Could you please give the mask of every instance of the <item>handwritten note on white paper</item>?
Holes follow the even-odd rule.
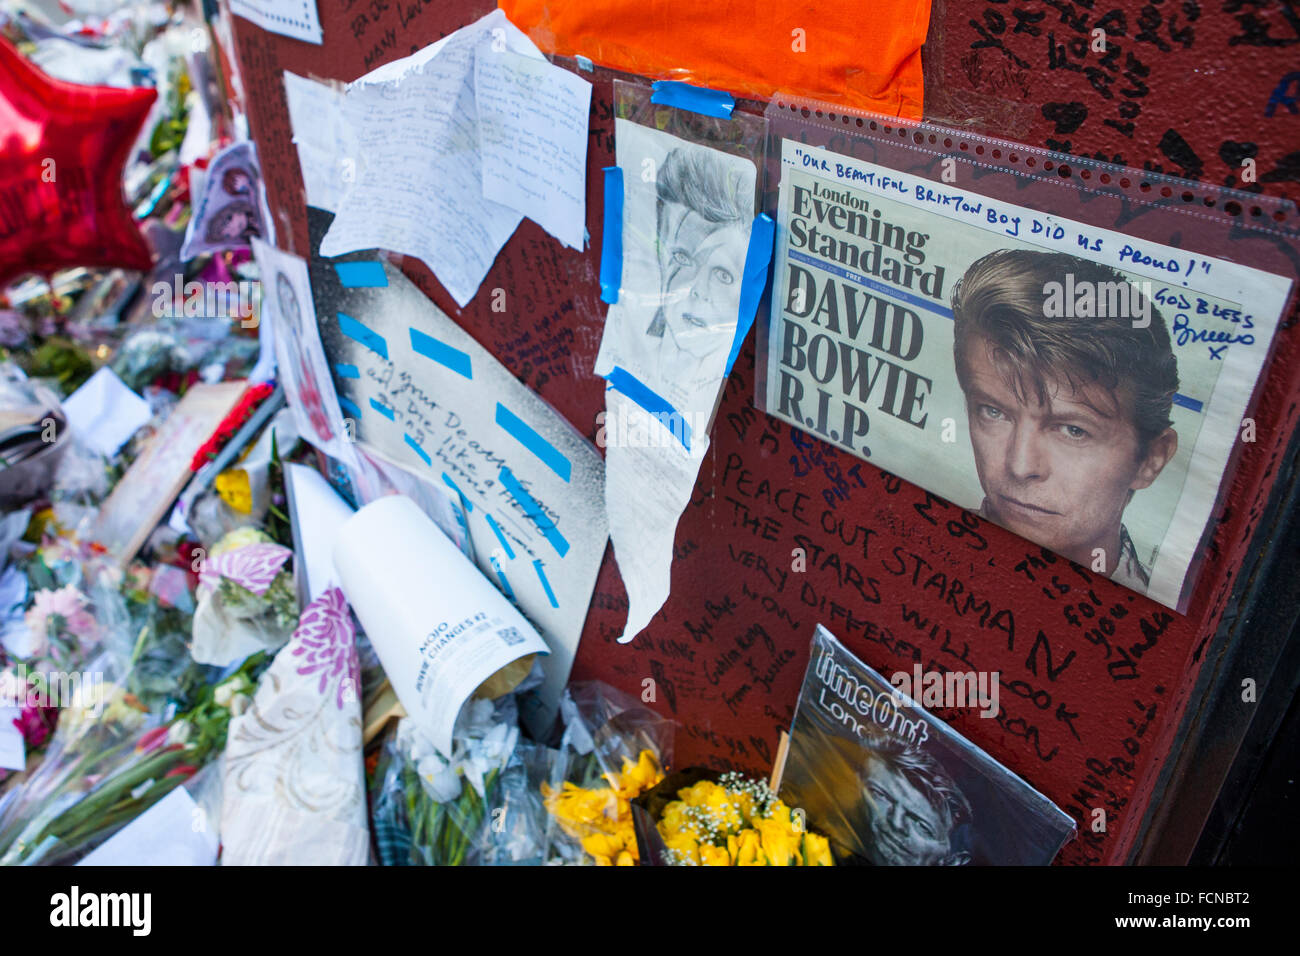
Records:
[[[354,131],[345,114],[345,95],[342,90],[284,71],[284,81],[294,143],[297,149],[306,195],[307,205],[333,212],[337,211],[348,185],[355,180],[361,161]]]
[[[474,296],[497,255],[526,214],[572,248],[582,248],[585,220],[585,166],[590,83],[547,63],[538,48],[497,9],[490,14],[408,57],[388,63],[349,85],[341,115],[353,128],[357,161],[356,177],[338,199],[335,218],[319,249],[326,258],[380,247],[416,257],[426,263],[462,308]],[[319,161],[321,152],[315,146],[309,152]]]
[[[349,117],[355,121],[358,147],[365,161],[355,183],[345,194],[319,252],[326,257],[377,247],[416,256],[427,264],[460,307],[466,305],[476,292],[496,256],[523,217],[518,211],[483,198],[473,77],[475,47],[482,38],[541,59],[536,47],[497,10],[412,57],[391,63],[352,84],[347,91]]]
[[[591,84],[567,70],[504,50],[497,51],[486,40],[478,49],[475,60],[477,101],[484,196],[521,212],[571,248],[582,250],[585,226],[586,160]]]

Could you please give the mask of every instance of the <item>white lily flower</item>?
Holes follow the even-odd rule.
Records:
[[[425,783],[431,797],[436,803],[446,803],[456,799],[461,794],[461,784],[460,777],[455,768],[436,755],[436,753],[422,758],[417,763],[417,771]]]
[[[484,778],[485,774],[490,768],[487,762],[480,753],[474,753],[463,763],[461,768],[466,778],[480,797],[485,799],[485,789]]]
[[[417,724],[409,718],[402,718],[399,722],[397,732],[397,744],[400,751],[412,762],[418,764],[422,759],[432,756],[440,756],[434,746],[419,728]]]

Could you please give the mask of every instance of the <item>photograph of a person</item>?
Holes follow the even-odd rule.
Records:
[[[218,209],[209,220],[204,234],[206,241],[216,247],[220,247],[224,244],[247,245],[253,237],[261,237],[262,233],[259,214],[253,203],[236,199]]]
[[[917,866],[1047,865],[1076,828],[1074,821],[1055,804],[957,732],[945,720],[918,707],[898,708],[896,687],[854,655],[825,628],[817,626],[783,761],[778,757],[777,791],[788,806],[802,809],[809,829],[827,835],[837,865]]]
[[[831,838],[841,863],[857,862],[883,866],[965,865],[971,862],[970,839],[975,818],[969,801],[947,771],[930,752],[881,730],[851,740],[837,733],[836,728],[804,714],[799,715],[810,723],[792,735],[782,783],[784,797],[804,809]]]
[[[1150,578],[1123,520],[1125,512],[1142,490],[1151,486],[1178,451],[1179,437],[1172,425],[1171,409],[1179,384],[1178,367],[1164,317],[1119,271],[1067,254],[1003,248],[972,263],[952,292],[956,376],[965,398],[970,438],[983,499],[977,508],[981,516],[1134,590],[1145,591]],[[1124,288],[1130,307],[1084,317],[1045,306],[1052,283],[1062,283],[1068,275],[1074,288]]]
[[[863,832],[869,835],[867,854],[875,865],[966,865],[971,859],[967,842],[972,816],[971,807],[960,789],[940,764],[923,749],[909,746],[897,738],[883,736],[867,745],[859,773],[862,794]]]

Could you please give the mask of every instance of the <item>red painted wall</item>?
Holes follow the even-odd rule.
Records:
[[[677,765],[703,763],[767,773],[780,729],[788,725],[815,623],[824,623],[871,665],[887,673],[912,666],[1001,671],[1003,714],[995,720],[950,713],[953,725],[1078,818],[1081,836],[1060,854],[1065,863],[1120,863],[1131,847],[1209,637],[1213,634],[1296,418],[1299,371],[1293,315],[1283,328],[1257,412],[1257,442],[1245,449],[1217,525],[1199,590],[1185,618],[1044,553],[1040,549],[753,409],[753,346],[745,348],[729,381],[694,496],[678,528],[672,597],[647,631],[628,646],[617,645],[627,604],[612,552],[607,551],[573,677],[598,677],[638,695],[646,677],[657,681],[657,709],[679,720]],[[1270,96],[1296,63],[1300,15],[1292,2],[1157,0],[953,0],[936,6],[927,49],[927,117],[1023,142],[1234,185],[1245,157],[1256,160],[1257,191],[1294,198],[1300,190],[1300,117],[1283,101],[1267,116]],[[593,440],[604,389],[591,370],[606,311],[599,301],[598,254],[567,251],[526,220],[499,258],[483,287],[506,289],[510,311],[493,314],[484,295],[459,311],[424,266],[408,260],[406,270],[437,303]],[[346,80],[425,45],[491,9],[483,0],[436,5],[418,0],[318,0],[327,44],[317,47],[276,37],[235,19],[236,48],[282,247],[307,248],[302,191],[279,75],[282,70]],[[598,74],[591,123],[588,226],[598,251],[603,217],[597,170],[613,162],[609,82]],[[1099,22],[1109,38],[1105,55],[1087,49]],[[809,554],[806,573],[791,572],[791,551],[800,546]],[[1107,832],[1090,832],[1096,806],[1107,810]]]

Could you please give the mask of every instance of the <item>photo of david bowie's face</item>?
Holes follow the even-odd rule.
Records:
[[[869,841],[868,852],[871,862],[877,865],[939,865],[949,862],[964,862],[964,859],[953,859],[950,847],[951,820],[942,807],[937,807],[889,760],[871,755],[862,767],[861,782]]]
[[[669,202],[664,209],[657,241],[661,276],[661,310],[666,324],[664,334],[677,350],[699,361],[730,347],[739,311],[741,283],[749,236],[748,223],[712,223],[688,206]]]
[[[996,348],[979,334],[965,343],[966,401],[970,434],[978,478],[985,495],[984,516],[1014,532],[1080,564],[1092,565],[1100,548],[1110,572],[1121,555],[1121,516],[1135,491],[1150,487],[1177,448],[1177,438],[1172,429],[1142,452],[1138,433],[1125,407],[1132,399],[1097,384],[1072,383],[1062,377],[1049,382],[1041,403],[1032,393],[1019,396],[998,364]]]

